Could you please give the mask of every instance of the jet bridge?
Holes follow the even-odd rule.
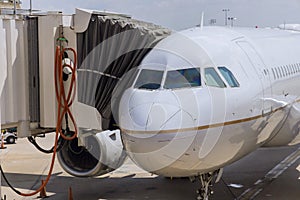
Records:
[[[155,44],[170,33],[170,31],[157,25],[136,20],[126,15],[118,15],[102,13],[91,13],[86,30],[82,32],[77,29],[78,69],[78,101],[85,104],[96,108],[102,117],[102,129],[107,129],[111,127],[114,122],[112,118],[111,107],[112,94],[115,87],[124,74],[129,73],[135,73],[132,69],[138,66],[143,58]]]
[[[56,128],[57,116],[57,103],[54,82],[55,48],[61,37],[65,38],[64,45],[77,50],[77,91],[72,109],[79,130],[96,130],[100,131],[110,129],[114,121],[111,110],[112,94],[116,86],[126,73],[134,73],[134,69],[148,52],[152,48],[162,39],[170,34],[170,30],[153,24],[133,19],[129,16],[120,14],[79,9],[76,9],[76,13],[72,15],[65,15],[60,12],[35,12],[30,14],[24,10],[15,15],[7,13],[0,15],[0,65],[1,75],[0,79],[1,105],[1,128],[18,127],[19,138],[52,131]],[[71,55],[67,55],[73,62],[76,58]]]

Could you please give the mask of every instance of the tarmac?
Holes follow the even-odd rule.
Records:
[[[150,174],[136,166],[129,158],[122,167],[115,171],[103,176],[94,178],[79,178],[73,177],[64,172],[56,161],[52,177],[49,182],[46,188],[47,199],[52,200],[69,200],[71,193],[74,200],[90,200],[107,199],[111,200],[128,199],[152,199],[156,200],[167,199],[177,200],[186,199],[196,199],[196,191],[199,186],[199,182],[191,183],[188,178],[170,179]],[[300,145],[290,147],[270,148],[261,148],[237,162],[224,168],[224,173],[221,181],[214,186],[214,193],[210,199],[215,200],[249,199],[262,200],[300,200]],[[41,180],[45,179],[51,160],[51,155],[46,155],[40,152],[24,138],[18,139],[16,144],[8,145],[4,145],[8,148],[0,150],[1,165],[9,181],[20,191],[26,193],[32,191],[40,186]],[[31,197],[22,197],[13,192],[1,177],[1,197],[9,200],[38,199],[39,194]],[[53,141],[53,136],[50,135],[45,138],[39,138],[38,141],[46,148],[51,148]],[[72,193],[68,192],[71,187]]]

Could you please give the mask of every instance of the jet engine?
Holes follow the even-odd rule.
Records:
[[[92,134],[83,134],[83,137],[77,138],[73,140],[65,142],[63,146],[58,153],[58,159],[61,166],[66,172],[74,176],[79,177],[90,177],[99,176],[105,174],[114,170],[120,167],[124,162],[126,158],[126,154],[123,147],[119,130],[109,131],[110,130]]]

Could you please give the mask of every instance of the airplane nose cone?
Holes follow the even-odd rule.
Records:
[[[153,103],[144,103],[146,104],[138,105],[130,109],[129,113],[130,117],[129,120],[126,120],[127,125],[131,125],[129,126],[135,129],[134,130],[136,129],[141,130],[146,130],[146,129],[148,122],[148,115],[151,110],[152,104]]]
[[[168,121],[169,120],[177,113],[180,111],[180,107],[177,105],[173,105],[162,103],[154,103],[152,106],[150,111],[148,115],[148,119],[147,123],[146,130],[152,131],[155,130],[159,130],[164,129]]]
[[[174,95],[169,95],[168,101],[164,102],[161,99],[162,94],[158,91],[139,91],[132,94],[128,100],[128,112],[127,112],[123,112],[120,123],[122,128],[127,127],[125,128],[129,130],[144,131],[158,131],[164,128],[167,124],[168,120],[175,116],[181,110],[180,105]],[[126,113],[128,113],[127,117]]]
[[[121,99],[120,112],[120,126],[122,130],[122,140],[127,153],[139,166],[148,171],[155,172],[168,166],[169,166],[185,154],[187,150],[192,145],[197,133],[197,130],[192,128],[195,127],[195,119],[192,114],[192,110],[187,107],[194,106],[192,98],[186,98],[186,102],[180,101],[179,95],[174,92],[165,90],[161,91],[127,90]],[[182,134],[182,129],[186,130],[184,134]]]
[[[181,134],[182,129],[193,127],[195,126],[195,120],[190,113],[178,99],[178,96],[171,91],[144,91],[140,90],[136,92],[132,90],[126,93],[121,100],[120,113],[119,117],[120,121],[120,126],[122,130],[122,137],[124,145],[129,155],[134,159],[137,157],[135,153],[140,154],[160,151],[163,155],[171,155],[171,158],[180,156],[184,151],[178,147],[178,143],[189,143],[185,146],[189,147],[192,142],[194,136],[197,131],[193,130],[185,134]],[[176,149],[175,154],[171,153],[170,149]],[[173,162],[172,158],[170,162]]]

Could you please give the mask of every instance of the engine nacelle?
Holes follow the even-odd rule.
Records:
[[[124,162],[126,158],[126,153],[123,149],[123,145],[121,139],[120,132],[119,130],[111,131],[107,130],[96,134],[89,134],[88,136],[84,136],[81,140],[84,144],[83,146],[79,146],[78,140],[77,138],[71,141],[67,141],[62,148],[58,153],[58,159],[61,166],[65,171],[74,176],[81,177],[88,177],[99,176],[105,174],[114,170],[120,167]]]

